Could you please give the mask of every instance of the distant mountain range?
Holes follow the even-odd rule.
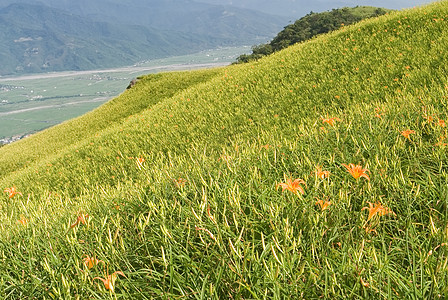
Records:
[[[0,0],[0,75],[4,75],[69,70],[79,70],[114,67],[131,64],[139,61],[167,56],[185,54],[219,46],[248,45],[264,42],[275,35],[287,22],[285,18],[247,9],[203,3],[189,0],[51,0],[26,0],[20,1]]]
[[[431,2],[435,0],[315,0],[311,1],[307,0],[197,0],[209,4],[232,5],[243,8],[259,10],[258,11],[290,17],[292,21],[299,18],[312,11],[315,12],[321,12],[337,8],[361,6],[371,6],[382,7],[390,9],[398,9],[407,8]]]

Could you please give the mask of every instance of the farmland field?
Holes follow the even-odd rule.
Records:
[[[144,62],[129,67],[116,69],[87,71],[50,73],[16,77],[0,77],[0,143],[9,142],[24,136],[81,115],[95,108],[124,91],[132,79],[144,74],[162,71],[191,69],[209,67],[229,64],[239,55],[248,51],[249,47],[237,47],[204,51],[197,54],[167,58]]]

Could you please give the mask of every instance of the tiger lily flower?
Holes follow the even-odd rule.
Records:
[[[80,223],[85,225],[86,223],[86,219],[90,218],[88,214],[84,215],[85,214],[80,213],[77,218],[75,222],[74,223],[70,225],[70,229],[71,229],[79,225]]]
[[[444,147],[448,145],[448,144],[444,142],[446,138],[446,136],[441,136],[438,138],[438,142],[434,145],[436,146],[440,146]]]
[[[321,178],[319,179],[324,179],[329,177],[330,176],[330,172],[328,171],[323,171],[321,166],[317,165],[319,166],[316,166],[316,173],[317,177]]]
[[[370,202],[366,202],[369,203],[369,207],[364,207],[360,210],[368,210],[369,212],[368,219],[367,217],[367,222],[372,219],[375,215],[382,216],[386,215],[387,214],[391,214],[396,215],[390,209],[384,206],[380,203],[378,202],[374,204]]]
[[[320,200],[316,198],[318,200],[315,204],[320,206],[321,210],[323,211],[329,207],[332,203],[329,201],[327,200],[323,201],[325,200]]]
[[[27,219],[23,216],[21,216],[21,219],[17,220],[17,223],[19,223],[23,225],[24,226],[26,226],[28,223],[28,219]]]
[[[182,188],[186,185],[187,181],[187,180],[184,179],[180,177],[181,178],[176,179],[178,180],[174,179],[173,181],[176,187],[178,188]]]
[[[23,194],[22,193],[17,191],[16,188],[17,187],[12,186],[14,187],[8,188],[7,187],[4,191],[4,192],[9,194],[9,199],[13,198],[15,195],[19,195],[23,196]]]
[[[415,134],[415,131],[414,130],[406,129],[408,130],[401,131],[401,134],[406,138],[409,140],[410,140],[410,134]]]
[[[106,290],[110,290],[113,294],[115,286],[115,282],[119,274],[125,277],[124,273],[120,271],[117,271],[112,274],[107,276],[107,279],[101,278],[102,277],[97,277],[93,278],[93,280],[97,279],[102,281],[106,289]]]
[[[99,264],[100,263],[106,264],[104,262],[104,261],[96,259],[97,258],[86,256],[83,260],[84,265],[89,269],[92,269],[94,266]]]
[[[277,184],[276,188],[278,188],[280,185],[282,188],[282,192],[285,192],[283,191],[288,190],[297,195],[299,191],[302,194],[304,194],[304,190],[301,186],[301,184],[304,184],[306,187],[306,182],[303,180],[299,178],[298,178],[293,181],[291,180],[293,179],[287,179],[286,183],[281,183]]]
[[[337,121],[341,122],[342,120],[336,117],[334,117],[326,119],[322,118],[322,122],[325,123],[326,123],[333,127],[335,122],[336,121]]]
[[[146,161],[143,157],[143,156],[138,157],[140,158],[136,158],[136,163],[138,168],[141,170],[144,166],[143,166],[145,161]]]
[[[381,111],[381,108],[377,107],[375,109],[375,117],[379,118],[380,120],[382,117],[385,113]]]
[[[363,177],[370,181],[370,179],[366,172],[371,172],[367,169],[361,167],[363,166],[359,165],[356,165],[356,166],[352,163],[348,164],[350,165],[342,164],[353,177],[357,180],[361,177]]]

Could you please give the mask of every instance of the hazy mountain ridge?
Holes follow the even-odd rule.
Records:
[[[209,42],[192,37],[170,32],[162,32],[138,26],[117,26],[110,23],[100,22],[95,22],[51,8],[40,5],[18,4],[14,4],[0,10],[0,25],[5,29],[0,32],[1,39],[6,42],[0,54],[0,61],[2,62],[1,75],[16,73],[26,73],[46,71],[77,70],[130,64],[145,58],[152,58],[183,53],[180,49],[176,49],[175,43],[182,43],[192,50],[200,50],[202,46],[207,46]]]
[[[112,0],[70,2],[46,0],[40,2],[29,0],[14,3],[7,0],[0,3],[0,38],[5,42],[0,50],[1,75],[68,70],[78,70],[113,67],[131,64],[143,60],[173,55],[187,54],[209,48],[234,45],[249,44],[265,40],[275,35],[284,23],[281,18],[269,16],[253,11],[199,3],[192,1],[172,2],[150,1],[128,1],[120,2]]]
[[[154,0],[121,1],[111,0],[82,0],[74,2],[51,0],[42,0],[46,5],[69,11],[75,14],[106,22],[112,21],[121,24],[130,24],[161,29],[192,33],[228,39],[230,33],[232,39],[237,40],[253,39],[259,36],[265,37],[274,34],[285,25],[286,18],[275,16],[249,9],[244,9],[229,5],[202,3],[198,1],[184,0],[168,1]],[[242,28],[250,29],[250,33],[237,31]],[[224,35],[221,28],[226,28]],[[26,0],[32,2],[34,0]]]
[[[237,7],[251,9],[255,9],[267,13],[298,18],[312,11],[315,12],[322,12],[327,10],[349,6],[367,6],[372,5],[380,7],[384,7],[390,9],[401,9],[419,5],[423,2],[429,3],[431,1],[411,0],[393,0],[395,1],[381,0],[372,1],[364,0],[340,0],[336,1],[320,0],[311,1],[297,0],[281,0],[277,1],[267,0],[241,0],[237,1],[231,0],[198,0],[204,3],[226,5],[231,4]]]

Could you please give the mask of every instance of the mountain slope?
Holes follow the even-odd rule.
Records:
[[[311,12],[321,12],[337,8],[368,5],[373,5],[390,9],[398,9],[409,8],[433,2],[430,0],[395,0],[391,1],[387,0],[377,0],[373,2],[366,0],[359,0],[355,1],[351,0],[328,1],[320,0],[316,1],[294,0],[281,0],[277,1],[265,0],[242,0],[238,1],[226,0],[199,0],[203,3],[226,5],[231,4],[240,7],[250,9],[259,10],[266,13],[274,14],[291,17],[295,19]]]
[[[4,41],[0,55],[0,61],[3,62],[0,75],[22,72],[27,73],[47,71],[78,70],[113,67],[132,64],[140,60],[189,53],[216,45],[217,39],[203,39],[191,35],[151,29],[142,26],[118,25],[102,22],[96,22],[41,5],[13,4],[0,10],[0,25],[3,29],[0,33],[0,38]]]
[[[1,185],[5,190],[0,209],[2,255],[0,291],[11,297],[98,298],[113,297],[129,299],[142,298],[264,298],[281,299],[295,295],[305,299],[380,298],[432,298],[448,294],[446,238],[448,218],[447,88],[448,60],[445,49],[448,41],[448,1],[365,21],[293,46],[253,63],[200,72],[150,75],[114,100],[115,107],[126,107],[134,98],[142,105],[147,98],[147,108],[129,109],[105,127],[92,126],[79,141],[73,142],[67,132],[80,130],[82,122],[91,124],[110,113],[106,106],[89,115],[1,148]],[[175,85],[189,74],[193,76],[185,85]],[[153,95],[154,83],[163,84]]]
[[[81,1],[23,0],[19,2],[4,0],[0,2],[0,24],[2,30],[0,37],[4,42],[0,50],[0,61],[4,67],[0,71],[0,75],[48,71],[91,69],[128,65],[141,60],[191,53],[222,46],[244,45],[266,40],[280,30],[285,21],[284,18],[265,14],[259,12],[227,6],[205,4],[188,0],[176,1],[153,0],[149,1],[121,1],[111,0]]]
[[[284,18],[263,13],[252,10],[220,5],[212,5],[190,0],[139,0],[135,1],[101,0],[90,1],[86,0],[71,1],[43,0],[47,5],[68,11],[74,14],[102,21],[112,21],[119,24],[132,24],[164,30],[169,30],[211,37],[218,39],[224,39],[229,42],[243,42],[247,40],[254,40],[258,37],[266,38],[275,34],[288,21]],[[37,2],[34,0],[26,0],[30,2]]]

